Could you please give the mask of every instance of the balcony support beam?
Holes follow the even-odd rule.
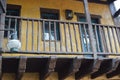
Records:
[[[92,27],[91,18],[88,5],[88,0],[83,0],[84,8],[85,13],[87,22],[89,27],[88,28],[90,37],[91,47],[92,51],[94,54],[95,55],[93,55],[95,59],[97,58],[97,54],[94,53],[96,52],[96,48],[94,38],[93,31]]]
[[[91,74],[91,78],[93,79],[107,73],[108,72],[112,69],[112,65],[111,67],[112,63],[112,59],[103,59],[100,65],[100,66],[99,70]]]
[[[0,56],[0,80],[2,80],[2,56]]]
[[[91,74],[97,72],[99,70],[100,66],[103,61],[103,59],[95,59],[94,62],[93,70],[92,70]]]
[[[20,56],[19,64],[18,69],[18,71],[16,75],[16,80],[22,80],[22,77],[26,69],[26,67],[27,57],[23,56]]]
[[[119,66],[120,64],[120,59],[113,59],[112,64],[112,68],[106,75],[107,78],[112,78],[112,77],[117,75],[120,74],[119,70],[120,70]]]
[[[40,78],[40,80],[45,80],[53,71],[54,73],[54,70],[56,66],[57,58],[55,56],[51,56],[48,60],[48,61],[45,68],[40,75],[41,75]]]
[[[67,71],[58,73],[59,75],[59,80],[63,80],[67,77],[74,74],[79,71],[80,65],[81,67],[82,58],[78,57],[77,57],[73,59],[71,63],[70,67],[66,68],[66,70]],[[63,75],[63,73],[64,73],[64,74]]]

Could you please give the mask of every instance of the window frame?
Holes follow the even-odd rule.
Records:
[[[40,8],[40,17],[41,19],[45,19],[46,18],[42,18],[42,13],[48,13],[53,14],[51,13],[55,14],[59,15],[57,17],[59,18],[55,19],[47,19],[50,20],[59,20],[60,18],[60,11],[57,9],[45,8]],[[50,42],[59,41],[61,40],[60,35],[61,30],[60,32],[60,25],[58,21],[58,27],[59,33],[58,31],[59,39],[55,40],[56,39],[52,40],[47,39],[49,40],[45,40],[43,34],[44,34],[43,30],[43,26],[42,29],[41,33],[42,35],[42,41],[45,41],[43,40],[47,41],[45,42],[52,41]],[[49,22],[48,23],[49,25]],[[54,24],[54,23],[53,22],[53,24]],[[57,27],[56,26],[56,28],[57,28]],[[57,37],[57,34],[56,35]]]
[[[97,21],[97,24],[101,24],[101,21],[99,20],[102,18],[100,15],[94,15],[94,14],[91,14],[91,19],[97,19],[98,21]],[[82,13],[75,13],[77,17],[77,21],[81,20],[79,18],[81,17],[81,18],[87,18],[85,17],[85,14]],[[81,39],[82,40],[82,50],[83,50],[83,52],[86,52],[86,50],[84,49],[85,48],[85,44],[83,43],[83,39]],[[93,24],[96,24],[96,23],[93,23]],[[100,42],[102,41],[100,40]],[[86,21],[85,21],[86,22]],[[88,26],[89,27],[89,26]],[[88,46],[89,47],[89,46]],[[88,50],[87,51],[88,51]]]
[[[18,10],[18,15],[17,16],[21,16],[21,5],[7,4],[7,10]],[[20,39],[21,33],[20,31],[21,31],[20,24],[21,23],[20,20],[17,21],[18,27],[17,31],[18,31],[18,39]],[[4,38],[8,38],[8,33],[7,36],[5,36],[5,32],[4,32]],[[6,14],[6,16],[16,16],[16,15],[8,15]],[[12,23],[12,19],[11,19],[11,23]],[[9,23],[7,23],[8,25]],[[6,21],[6,19],[5,20]],[[14,19],[15,20],[15,19]],[[9,21],[8,21],[9,22]],[[14,21],[13,22],[14,22]]]

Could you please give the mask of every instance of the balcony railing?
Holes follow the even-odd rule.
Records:
[[[21,52],[32,53],[56,53],[60,53],[83,54],[93,54],[92,49],[91,51],[91,46],[93,46],[93,44],[91,44],[91,42],[89,38],[88,28],[88,24],[86,23],[76,22],[72,22],[56,20],[37,19],[30,18],[26,18],[11,16],[6,16],[6,26],[9,30],[11,28],[17,30],[18,34],[18,37],[22,44],[21,50],[20,50]],[[120,27],[114,26],[105,25],[97,24],[91,24],[93,25],[92,27],[94,35],[93,35],[96,48],[96,52],[95,53],[100,55],[107,54],[115,55],[119,53],[120,53]],[[7,38],[4,38],[4,40],[3,47],[4,51],[8,51],[7,47],[6,47],[8,39],[8,36],[13,32],[9,31],[7,33]]]

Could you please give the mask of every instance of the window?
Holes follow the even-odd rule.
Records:
[[[44,40],[49,40],[50,39],[50,40],[60,40],[60,31],[59,31],[59,23],[58,22],[54,22],[54,21],[45,21],[45,27],[44,28],[45,30],[43,31],[44,36],[43,37]],[[52,20],[59,20],[59,10],[55,10],[55,9],[46,9],[46,8],[42,8],[40,10],[41,11],[41,17],[42,19],[52,19]],[[55,34],[56,34],[56,37],[55,37]],[[57,28],[55,29],[55,28]],[[56,38],[56,39],[55,39]]]
[[[83,26],[81,27],[81,31],[82,35],[81,33],[82,37],[82,41],[83,51],[86,52],[91,52],[90,39],[90,37],[88,33],[88,25],[85,25],[85,29]],[[97,31],[97,36],[99,45],[98,45],[96,41],[96,48],[97,52],[102,52],[102,49],[100,36],[99,27],[96,27],[96,29],[93,25],[93,30],[95,42],[96,40],[95,34]],[[91,19],[92,23],[97,24],[99,24],[100,23],[99,18],[94,17],[96,18],[92,17]],[[78,19],[78,21],[82,22],[86,22],[86,21],[85,17],[81,16],[79,16]],[[86,37],[85,35],[85,31],[86,29]],[[97,48],[97,46],[98,46],[98,47]],[[99,47],[99,50],[98,48]]]
[[[17,31],[17,35],[19,39],[19,21],[17,20],[16,22],[15,19],[12,19],[10,20],[10,18],[7,18],[5,19],[5,29],[9,29],[10,28],[10,29],[15,29]],[[18,5],[11,5],[11,4],[9,4],[7,5],[7,12],[6,15],[9,15],[9,16],[20,16],[20,9],[22,8],[19,6]],[[8,33],[9,31],[6,31],[4,32],[4,37],[7,38],[9,35]],[[12,33],[12,31],[10,31],[10,35]],[[9,23],[11,23],[9,24]],[[9,25],[10,25],[10,26]]]

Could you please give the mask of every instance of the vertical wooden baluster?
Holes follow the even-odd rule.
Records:
[[[110,33],[111,35],[110,30],[110,26],[107,26],[108,36],[110,44],[110,51],[113,52],[112,43]]]
[[[119,45],[120,47],[120,39],[119,30],[118,32],[119,27],[116,27],[116,33]]]
[[[26,51],[28,51],[28,29],[29,23],[28,25],[29,19],[27,19],[27,23],[26,34]]]
[[[9,20],[8,25],[8,29],[12,28],[11,27],[11,18],[7,19]],[[8,39],[9,39],[10,33],[10,31],[8,31],[7,34]]]
[[[40,29],[41,29],[40,25],[41,27],[40,22],[38,19],[38,23],[37,21],[38,25],[37,31],[38,29],[37,33],[38,31],[37,36],[37,51],[40,51]]]
[[[51,38],[52,40],[51,35],[51,22],[49,20],[49,51],[51,51]]]
[[[32,51],[34,51],[34,20],[32,20]]]
[[[78,26],[79,30],[79,35],[80,39],[81,43],[80,41],[81,44],[80,44],[82,48],[82,52],[84,49],[82,38],[82,31],[80,22]]]
[[[63,41],[62,36],[62,31],[59,26],[60,34],[60,52],[62,52],[62,41],[63,43],[62,39]],[[60,24],[60,23],[59,22],[59,24]]]
[[[55,42],[55,50],[57,53],[57,41],[56,30],[56,22],[54,22],[54,30]]]
[[[44,20],[42,25],[44,26],[42,26],[43,32],[43,50],[46,51],[45,46],[45,22]]]
[[[17,30],[17,17],[15,20],[15,25],[14,28],[16,32]]]
[[[66,27],[66,23],[64,23],[64,30],[65,36],[65,40],[66,52],[68,52],[67,38]]]
[[[20,31],[20,41],[22,41],[22,19],[20,19],[20,25],[19,23]]]
[[[68,28],[70,40],[71,50],[72,53],[73,51],[72,40],[71,31],[70,27],[70,23],[68,23]]]
[[[105,52],[105,51],[104,40],[103,42],[104,39],[102,33],[102,29],[100,25],[97,27],[99,28],[100,36],[101,43],[103,52]]]
[[[85,33],[85,37],[87,45],[87,51],[90,52],[88,40],[87,35],[87,25],[86,27],[84,23],[83,25],[83,29]],[[88,34],[89,34],[89,33],[88,32]],[[84,40],[83,41],[84,43]]]
[[[114,42],[115,46],[115,50],[117,54],[118,53],[117,42],[115,38],[115,34],[113,29],[116,27],[111,27],[113,35]]]
[[[98,26],[95,25],[95,33],[96,45],[99,53],[100,49],[100,47],[99,44],[100,46],[99,41],[97,29]]]
[[[76,31],[75,24],[73,24],[74,33],[76,46],[77,53],[79,51],[78,46],[77,38]]]
[[[105,49],[106,47],[107,52],[109,52],[109,51],[106,38],[105,33],[105,29],[104,31],[105,26],[102,27],[103,32],[102,33],[105,46],[106,45]],[[108,33],[108,32],[107,31],[107,33]]]

